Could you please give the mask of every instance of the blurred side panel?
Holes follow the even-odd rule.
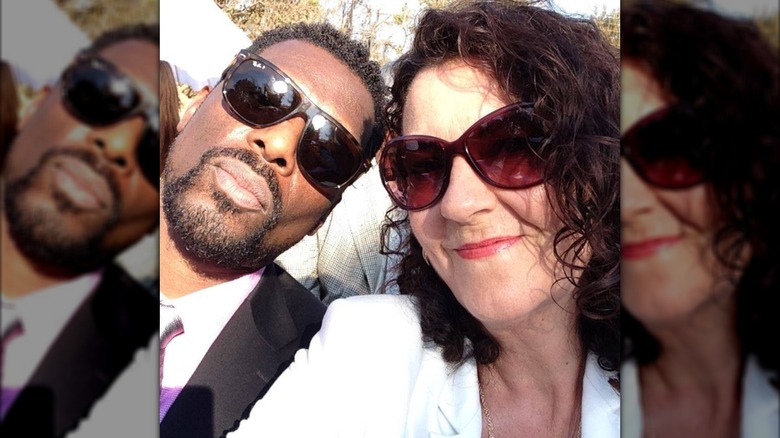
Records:
[[[622,352],[621,383],[622,436],[713,436],[780,437],[780,351],[772,334],[780,332],[780,172],[780,74],[777,1],[653,1],[623,1],[621,11],[621,315]]]
[[[4,0],[0,2],[2,77],[2,142],[0,146],[0,281],[2,344],[0,350],[0,437],[158,437],[159,370],[158,323],[160,118],[159,114],[159,8],[157,0]]]

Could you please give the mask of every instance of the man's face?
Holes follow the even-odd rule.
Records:
[[[241,122],[231,113],[223,99],[221,82],[209,95],[193,101],[199,108],[190,119],[186,114],[182,121],[183,129],[172,146],[163,174],[162,197],[163,211],[169,234],[182,252],[198,262],[232,272],[246,272],[255,270],[273,261],[277,256],[315,228],[331,206],[330,201],[304,178],[296,158],[296,149],[305,125],[305,118],[297,116],[265,128],[254,128]],[[342,124],[355,138],[360,139],[373,119],[372,98],[360,79],[347,67],[326,51],[308,43],[294,40],[273,45],[259,54],[274,64],[297,83],[313,102]]]
[[[103,126],[93,126],[77,117],[65,107],[61,82],[55,87],[41,94],[29,116],[23,119],[19,133],[10,147],[4,178],[4,197],[6,216],[11,234],[17,245],[37,262],[75,271],[94,269],[115,253],[130,245],[152,229],[159,219],[158,190],[144,176],[137,160],[137,148],[150,146],[140,142],[147,125],[146,117],[140,113]],[[157,45],[141,40],[127,40],[107,47],[98,54],[100,59],[112,65],[118,74],[129,78],[141,102],[157,104],[159,52]]]

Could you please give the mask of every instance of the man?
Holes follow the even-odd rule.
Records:
[[[190,103],[181,120],[180,133],[170,149],[163,176],[161,199],[161,365],[160,437],[186,437],[221,436],[235,428],[256,399],[262,396],[299,348],[306,347],[312,335],[318,330],[325,306],[272,261],[306,234],[314,233],[341,197],[342,190],[366,170],[382,138],[381,115],[385,89],[377,64],[368,60],[368,50],[326,24],[299,24],[275,29],[260,36],[247,51],[240,53],[213,90],[204,89]]]
[[[20,122],[20,130],[11,145],[3,175],[3,213],[0,217],[0,239],[2,243],[2,387],[1,436],[63,436],[75,429],[133,360],[153,340],[158,309],[153,296],[113,262],[114,257],[158,226],[159,142],[157,113],[159,33],[155,25],[138,25],[112,30],[98,38],[68,66],[55,86],[44,88],[27,109]],[[127,399],[125,409],[130,410],[135,399]]]

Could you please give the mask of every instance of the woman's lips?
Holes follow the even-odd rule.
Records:
[[[478,259],[491,256],[500,252],[515,244],[521,240],[521,236],[515,236],[511,237],[502,237],[486,239],[479,242],[465,244],[459,247],[455,248],[456,253],[461,257],[469,260]]]
[[[84,210],[97,210],[110,208],[113,196],[105,177],[98,173],[88,164],[73,158],[63,158],[55,162],[53,180],[56,190],[68,198],[75,206]]]
[[[249,166],[242,162],[230,159],[231,160],[221,160],[214,165],[215,171],[215,179],[218,186],[233,204],[241,208],[248,210],[264,210],[270,197],[270,191],[264,178],[255,173]]]
[[[665,236],[628,243],[621,244],[621,257],[625,259],[634,260],[652,256],[662,249],[672,246],[679,242],[683,238],[680,236]]]

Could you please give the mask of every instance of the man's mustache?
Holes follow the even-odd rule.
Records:
[[[198,167],[204,166],[209,161],[218,157],[224,157],[236,159],[243,162],[249,166],[255,173],[264,178],[266,177],[266,172],[264,172],[264,165],[256,155],[246,149],[232,148],[221,148],[217,147],[209,150],[202,155]]]
[[[18,180],[25,186],[29,186],[34,179],[42,172],[46,163],[60,157],[66,157],[79,160],[91,168],[96,173],[106,181],[114,204],[118,205],[120,198],[120,192],[117,177],[104,160],[101,160],[94,154],[82,149],[68,148],[53,148],[44,153],[35,167],[34,167]]]

